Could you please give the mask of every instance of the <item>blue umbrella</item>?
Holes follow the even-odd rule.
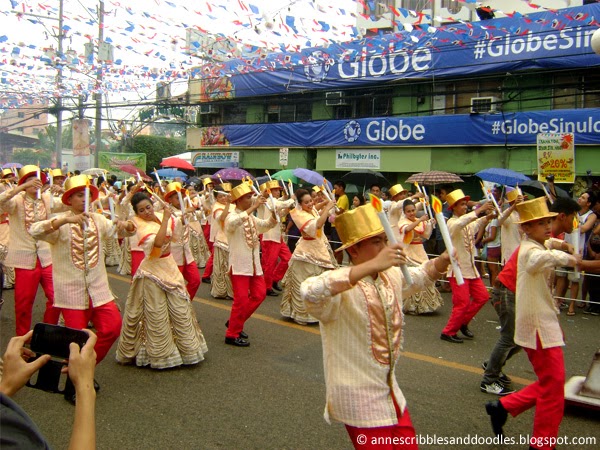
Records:
[[[513,171],[508,169],[498,168],[490,168],[477,172],[475,175],[485,181],[502,185],[515,186],[524,182],[532,181],[528,177],[518,172]]]
[[[158,173],[159,177],[166,178],[171,178],[179,177],[185,180],[188,178],[188,175],[185,173],[176,169],[171,168],[168,168],[164,169],[160,169],[155,172]]]
[[[322,186],[324,181],[324,176],[314,171],[308,169],[302,168],[297,168],[293,170],[294,175],[300,179],[308,183],[319,186]],[[328,184],[331,190],[333,188],[332,184],[328,180]]]

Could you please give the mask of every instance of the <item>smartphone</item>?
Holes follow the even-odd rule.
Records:
[[[43,323],[39,323],[35,325],[30,344],[30,349],[39,354],[47,354],[59,358],[68,358],[70,354],[69,346],[72,341],[76,343],[82,348],[86,342],[89,336],[85,331],[70,328],[61,326]]]

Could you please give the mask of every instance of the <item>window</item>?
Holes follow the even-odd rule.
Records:
[[[18,112],[17,115],[18,118],[25,118],[25,113],[23,112]]]
[[[17,130],[18,132],[23,134],[24,132],[24,127],[21,127],[17,128]]]
[[[40,113],[35,113],[37,114],[34,114],[33,118],[36,119],[40,119]]]
[[[579,81],[579,76],[575,74],[566,74],[564,75],[555,75],[553,82],[553,109],[571,109],[576,108],[580,105],[578,93]]]
[[[462,8],[462,6],[459,2],[458,0],[441,0],[441,6],[442,8],[446,8],[451,14],[456,14],[460,12]]]
[[[402,7],[406,9],[419,12],[425,9],[430,9],[430,1],[428,0],[402,0]]]
[[[223,122],[227,124],[247,124],[247,106],[239,102],[235,102],[235,103],[223,105],[224,114],[224,118]]]
[[[381,19],[386,13],[390,12],[389,6],[394,6],[396,0],[376,0],[374,1],[365,2],[365,14],[375,17],[375,21]]]
[[[39,128],[33,128],[32,130],[32,134],[37,136],[39,134],[40,130]]]

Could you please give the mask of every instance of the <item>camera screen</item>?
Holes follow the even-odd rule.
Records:
[[[80,347],[84,345],[88,338],[88,334],[83,331],[70,328],[40,323],[34,327],[34,332],[32,338],[30,347],[34,352],[42,354],[49,354],[53,356],[64,358],[69,358],[69,346],[71,342],[77,343]]]

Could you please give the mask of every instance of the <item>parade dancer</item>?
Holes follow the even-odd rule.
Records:
[[[196,319],[185,281],[171,254],[170,245],[175,225],[172,219],[170,206],[161,212],[155,212],[153,203],[145,192],[137,192],[130,201],[136,214],[132,220],[136,225],[139,244],[143,248],[145,256],[134,277],[127,298],[116,356],[117,361],[124,364],[134,363],[138,366],[148,366],[157,369],[196,364],[204,359],[204,354],[208,351],[204,337]]]
[[[164,200],[173,206],[174,209],[173,216],[175,220],[175,226],[171,243],[171,252],[176,263],[179,269],[187,283],[186,287],[189,293],[190,299],[194,298],[200,285],[200,276],[196,262],[193,257],[190,246],[190,233],[188,220],[189,216],[186,211],[185,207],[181,204],[183,197],[187,192],[182,188],[181,183],[175,182],[168,184],[165,189]]]
[[[213,193],[216,197],[211,214],[210,239],[213,244],[213,250],[210,260],[210,265],[212,274],[210,278],[211,282],[211,296],[218,299],[232,299],[234,294],[231,278],[229,272],[229,260],[230,250],[227,234],[224,229],[224,224],[227,217],[235,208],[231,203],[231,199],[229,194],[231,187],[231,183],[224,183]],[[207,268],[209,267],[209,263],[207,263]]]
[[[79,329],[87,328],[89,321],[94,325],[98,339],[95,349],[98,363],[102,361],[119,335],[121,327],[121,315],[110,287],[103,257],[106,241],[114,236],[115,231],[122,236],[135,234],[134,222],[112,221],[98,213],[86,212],[86,205],[92,204],[98,197],[98,189],[93,185],[89,185],[88,175],[79,175],[69,178],[65,184],[65,191],[62,197],[62,203],[70,207],[70,211],[32,225],[30,231],[35,239],[49,243],[53,261],[52,270],[55,292],[55,307],[60,309],[67,327]]]
[[[453,343],[463,343],[463,339],[457,336],[459,329],[465,338],[471,339],[475,336],[467,326],[471,320],[489,299],[488,292],[475,265],[475,258],[474,237],[481,226],[485,227],[494,216],[492,202],[487,202],[475,211],[467,214],[468,202],[471,198],[465,195],[462,190],[458,189],[448,194],[446,198],[449,209],[453,212],[453,216],[448,220],[447,224],[453,245],[457,252],[457,257],[464,280],[464,284],[458,285],[451,267],[448,274],[448,278],[452,291],[452,297],[453,307],[448,321],[440,336],[442,340]]]
[[[262,237],[261,250],[262,254],[261,263],[264,272],[265,284],[267,288],[267,295],[274,296],[280,295],[275,290],[282,291],[278,284],[283,278],[288,268],[290,259],[292,255],[287,245],[284,241],[283,237],[281,222],[295,203],[295,199],[281,200],[281,188],[277,180],[272,180],[260,185],[259,190],[268,200],[270,194],[274,200],[274,204],[280,221],[278,225],[265,232]],[[271,201],[267,200],[267,204],[259,206],[258,215],[261,219],[268,219],[272,214],[271,210],[266,206]]]
[[[314,202],[309,192],[303,189],[297,189],[296,196],[299,205],[290,211],[290,216],[300,231],[301,237],[296,246],[287,272],[282,283],[284,288],[280,308],[281,315],[289,318],[301,325],[319,322],[316,318],[312,317],[306,310],[300,291],[301,283],[309,277],[319,275],[325,271],[337,267],[337,263],[331,254],[331,250],[323,229],[331,209],[335,204],[330,200],[320,204],[320,211],[315,209]]]
[[[254,200],[252,189],[248,183],[244,182],[231,191],[231,200],[235,205],[235,210],[227,215],[225,222],[225,229],[230,247],[229,260],[229,268],[234,294],[234,298],[225,339],[226,344],[243,347],[251,345],[248,339],[241,336],[246,321],[266,298],[266,288],[259,256],[260,248],[259,235],[276,226],[277,222],[274,211],[268,220],[260,219],[252,215],[260,205],[266,203],[266,198],[260,195]]]
[[[404,282],[399,265],[407,262],[400,244],[389,246],[377,213],[371,205],[364,205],[336,217],[336,225],[342,244],[338,251],[346,249],[352,262],[352,266],[325,272],[318,276],[309,278],[302,283],[301,294],[308,313],[319,319],[322,339],[326,387],[325,419],[344,423],[355,449],[376,449],[378,440],[403,439],[404,443],[392,448],[417,449],[416,435],[407,407],[407,402],[397,382],[395,372],[402,347],[404,318],[402,311],[402,298],[432,284],[444,274],[449,263],[447,253],[410,270],[412,282],[408,287]]]
[[[523,347],[539,380],[517,392],[485,405],[491,420],[493,430],[496,435],[503,435],[503,428],[509,413],[514,417],[535,406],[533,430],[530,440],[530,449],[547,449],[554,448],[564,410],[564,395],[565,369],[563,356],[564,336],[558,318],[558,310],[547,280],[555,268],[564,266],[575,267],[581,259],[580,255],[573,256],[558,250],[549,250],[544,244],[551,235],[552,219],[558,214],[549,212],[545,198],[539,198],[517,204],[521,227],[526,235],[518,251],[516,293],[515,343]]]
[[[43,322],[53,324],[58,324],[60,310],[53,306],[54,300],[54,291],[52,277],[52,262],[49,244],[45,242],[35,241],[29,230],[34,223],[47,219],[52,210],[50,206],[50,199],[51,193],[41,193],[42,186],[47,180],[46,175],[36,165],[27,165],[20,169],[18,186],[10,189],[0,194],[0,213],[8,213],[11,225],[9,235],[10,244],[5,262],[6,265],[15,269],[15,310],[16,334],[20,336],[25,334],[31,329],[32,311],[39,284],[41,284],[47,299]],[[56,210],[64,210],[61,205],[55,205]]]

